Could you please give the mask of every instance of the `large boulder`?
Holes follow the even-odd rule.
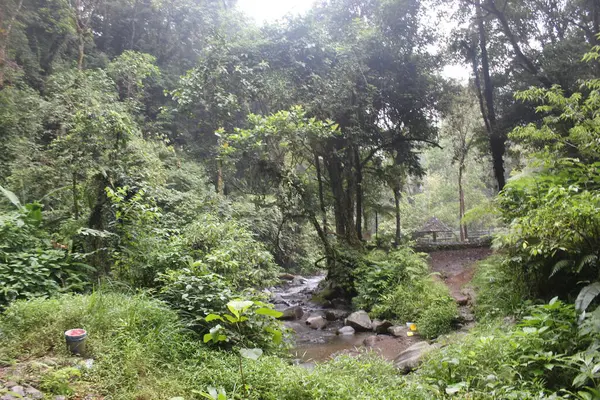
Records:
[[[296,320],[302,318],[304,312],[301,306],[294,306],[285,309],[282,311],[283,315],[279,318],[282,320]]]
[[[317,330],[326,328],[327,322],[322,316],[314,316],[316,317],[311,317],[306,320],[306,324],[310,326],[313,329],[317,329]]]
[[[390,326],[392,327],[388,327],[387,332],[393,336],[396,337],[401,337],[406,336],[406,334],[408,330],[406,327],[402,326]]]
[[[371,331],[372,327],[372,323],[370,318],[366,311],[361,310],[352,313],[347,317],[346,321],[346,325],[352,326],[356,331]]]
[[[355,331],[355,329],[350,326],[345,326],[339,329],[338,328],[337,334],[340,335],[346,336],[347,335],[354,335]]]
[[[349,312],[344,310],[334,309],[327,309],[329,310],[325,310],[325,316],[328,321],[331,321],[342,320],[348,316]]]
[[[372,330],[376,333],[380,334],[384,334],[388,333],[388,328],[389,328],[394,325],[389,321],[387,320],[382,321],[376,320],[375,319],[372,323]]]
[[[407,373],[417,368],[421,363],[425,355],[435,348],[435,347],[424,341],[421,341],[411,346],[398,355],[394,361],[394,366],[404,373]]]

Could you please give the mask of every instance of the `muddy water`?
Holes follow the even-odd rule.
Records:
[[[328,321],[327,327],[322,330],[316,330],[311,328],[306,324],[306,320],[309,316],[323,313],[327,311],[333,311],[341,315],[348,314],[350,310],[323,308],[310,300],[325,276],[314,276],[309,278],[296,277],[293,282],[286,282],[279,287],[273,288],[274,300],[277,309],[281,310],[293,306],[299,306],[303,307],[304,315],[300,320],[292,321],[285,321],[285,325],[294,331],[295,341],[295,347],[291,350],[292,356],[301,363],[323,362],[329,360],[336,355],[342,353],[353,353],[365,347],[363,343],[365,339],[376,334],[370,332],[344,336],[335,334],[344,324],[343,318],[335,321]],[[407,347],[407,339],[395,338],[385,335],[380,335],[371,349],[380,353],[382,357],[392,360],[403,350]]]

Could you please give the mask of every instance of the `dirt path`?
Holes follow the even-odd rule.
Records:
[[[486,258],[492,254],[492,250],[488,248],[469,248],[471,249],[449,250],[443,250],[430,253],[430,261],[433,272],[438,272],[441,278],[449,288],[453,297],[460,301],[464,296],[462,290],[466,284],[471,281],[475,272],[475,263],[480,260]]]

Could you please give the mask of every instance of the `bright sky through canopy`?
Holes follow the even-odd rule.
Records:
[[[302,14],[309,10],[316,0],[239,0],[237,6],[240,10],[260,23],[273,21],[281,18],[288,14]]]

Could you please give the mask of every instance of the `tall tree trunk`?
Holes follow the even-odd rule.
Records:
[[[465,213],[465,205],[463,185],[464,161],[463,163],[462,159],[459,168],[458,180],[459,196],[459,202],[460,234],[460,238],[461,242],[467,240],[467,230],[466,226],[463,221]]]
[[[395,205],[395,221],[396,225],[395,234],[395,244],[399,246],[401,239],[401,225],[400,204],[401,194],[399,185],[393,188],[394,199]]]
[[[505,184],[504,169],[504,165],[505,141],[503,135],[498,131],[496,121],[494,102],[493,85],[491,80],[487,47],[487,39],[480,0],[477,0],[475,9],[478,28],[483,82],[483,98],[485,101],[485,114],[484,119],[487,119],[486,127],[490,141],[490,147],[493,163],[495,177],[498,184],[498,191],[502,190]]]
[[[79,219],[79,205],[78,201],[77,184],[77,178],[75,173],[73,173],[72,176],[72,187],[73,205],[74,219],[77,220]]]
[[[320,163],[320,159],[317,153],[314,154],[314,159],[317,176],[318,185],[319,201],[321,211],[322,215],[322,223],[323,229],[327,234],[327,218],[325,205],[324,200],[323,185],[321,167]]]
[[[224,185],[223,178],[222,165],[222,161],[221,159],[217,159],[217,171],[216,190],[217,194],[223,195],[224,193]]]
[[[15,21],[21,9],[23,4],[23,0],[19,0],[19,3],[18,3],[14,13],[11,17],[6,28],[7,29],[2,30],[2,15],[0,15],[0,88],[2,88],[4,84],[5,77],[4,72],[6,65],[6,54],[8,46],[9,40],[10,35]]]
[[[354,158],[356,169],[356,229],[358,240],[363,241],[362,230],[363,200],[363,195],[362,182],[363,178],[362,173],[362,168],[359,153],[356,147],[354,149]]]

